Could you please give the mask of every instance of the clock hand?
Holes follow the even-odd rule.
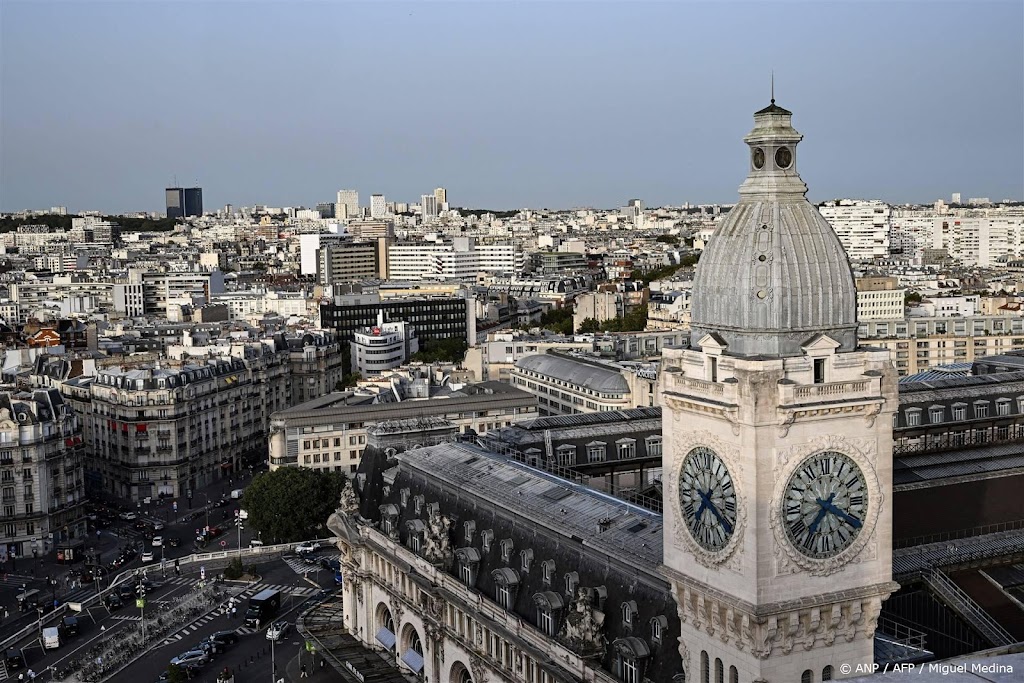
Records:
[[[827,512],[827,508],[826,507],[827,503],[819,498],[816,498],[816,503],[819,505],[820,509],[817,515],[809,527],[810,534],[813,535],[817,533],[817,529]],[[831,502],[833,494],[828,500],[829,504]]]
[[[831,502],[832,497],[830,495],[830,499],[824,503],[824,508],[836,516],[842,519],[855,528],[860,528],[862,524],[861,520],[847,513],[843,510],[833,505]]]
[[[725,529],[727,533],[732,533],[732,526],[721,514],[710,498],[710,491],[706,494],[702,492],[698,489],[698,493],[702,500],[702,507],[707,506],[719,522]]]

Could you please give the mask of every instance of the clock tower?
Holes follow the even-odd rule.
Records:
[[[693,290],[690,350],[666,350],[663,362],[663,404],[665,520],[664,572],[672,586],[682,626],[680,648],[688,682],[810,683],[843,677],[841,664],[872,663],[874,630],[881,604],[896,587],[891,575],[892,415],[897,403],[896,375],[887,350],[860,347],[857,340],[856,291],[849,261],[834,231],[805,196],[807,188],[797,172],[799,134],[791,125],[792,114],[773,101],[754,115],[754,128],[744,139],[749,147],[749,175],[740,187],[740,199],[715,232],[699,261]]]

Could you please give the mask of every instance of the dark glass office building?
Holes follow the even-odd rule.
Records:
[[[476,329],[475,302],[455,297],[430,297],[411,299],[392,299],[376,302],[345,304],[324,303],[320,306],[322,326],[336,330],[341,341],[351,341],[357,329],[377,325],[378,312],[382,312],[384,322],[406,321],[414,327],[420,340],[457,338],[464,339],[471,344],[475,342]]]
[[[194,217],[203,215],[202,194],[202,189],[198,187],[192,188],[169,188],[165,189],[166,207],[166,214],[168,218]]]

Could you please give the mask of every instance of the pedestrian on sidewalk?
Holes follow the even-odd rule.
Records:
[[[320,661],[320,669],[323,670],[324,670],[325,666],[325,659],[322,657]]]
[[[308,675],[305,663],[300,666],[300,678],[306,678],[309,676]]]

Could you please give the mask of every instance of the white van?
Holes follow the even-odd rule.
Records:
[[[233,499],[240,499],[243,497],[244,489],[236,489],[231,491],[230,497]]]
[[[61,645],[61,637],[59,628],[55,627],[49,627],[42,630],[43,644],[45,649],[58,649]]]
[[[258,539],[254,539],[250,541],[249,546],[250,548],[254,548],[263,547],[264,545],[263,541]]]

